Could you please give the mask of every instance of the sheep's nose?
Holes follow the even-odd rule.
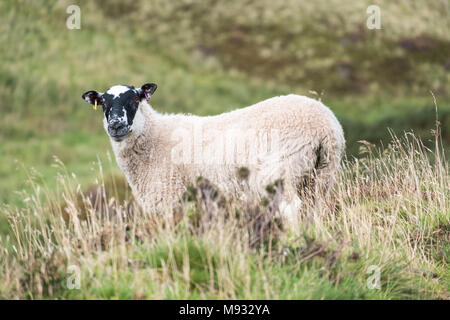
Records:
[[[119,131],[119,130],[124,128],[125,126],[124,124],[118,121],[116,122],[116,121],[109,124],[109,128],[114,131]]]
[[[111,135],[120,135],[124,134],[126,130],[126,126],[123,122],[119,121],[111,121],[108,126],[108,130]]]

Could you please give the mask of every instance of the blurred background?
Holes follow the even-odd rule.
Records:
[[[294,93],[320,99],[334,111],[343,125],[348,145],[347,157],[358,157],[359,141],[364,140],[382,146],[390,141],[389,128],[398,133],[411,129],[428,142],[435,127],[436,113],[432,93],[436,98],[445,146],[450,145],[450,37],[449,0],[413,1],[317,0],[313,1],[291,0],[284,1],[262,0],[182,0],[176,1],[156,0],[64,1],[25,0],[4,0],[0,5],[0,203],[17,204],[22,196],[18,191],[32,188],[25,182],[28,174],[38,172],[43,181],[52,189],[57,169],[52,166],[56,155],[87,187],[92,183],[94,162],[100,158],[107,173],[121,175],[114,161],[108,161],[109,141],[102,129],[102,110],[95,111],[81,99],[81,94],[89,89],[102,91],[115,84],[141,85],[146,82],[158,83],[158,90],[152,98],[152,107],[161,112],[179,112],[210,115],[246,106],[276,95]],[[66,12],[68,5],[77,4],[81,10],[81,29],[68,30],[66,22],[71,14]],[[370,15],[366,11],[370,4],[377,4],[381,11],[381,29],[368,29],[366,23]]]

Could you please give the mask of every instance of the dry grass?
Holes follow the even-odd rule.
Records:
[[[435,150],[429,150],[409,132],[400,140],[395,137],[387,148],[379,153],[366,143],[362,145],[364,158],[345,162],[337,183],[331,195],[314,206],[306,206],[298,216],[298,226],[283,226],[277,217],[279,188],[271,188],[264,202],[225,197],[206,180],[200,179],[190,187],[179,211],[164,215],[154,215],[141,211],[132,200],[117,201],[119,191],[112,186],[108,197],[102,177],[97,183],[97,192],[84,193],[73,176],[66,172],[60,162],[59,188],[56,192],[45,191],[43,185],[33,184],[35,193],[24,199],[26,208],[3,207],[1,211],[8,216],[12,237],[1,238],[0,265],[0,297],[5,298],[307,298],[449,298],[449,244],[450,180],[448,167],[437,137]],[[378,291],[367,288],[368,269],[373,264],[381,269],[381,287]],[[74,265],[80,269],[81,289],[67,289],[67,279],[72,275],[69,267]]]

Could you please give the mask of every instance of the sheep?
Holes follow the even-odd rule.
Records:
[[[158,86],[153,83],[146,83],[141,88],[125,85],[117,85],[110,88],[104,93],[89,91],[81,96],[89,103],[102,106],[104,113],[104,128],[109,136],[116,159],[140,205],[146,210],[161,211],[176,205],[190,183],[201,175],[225,192],[233,192],[239,184],[237,177],[238,168],[246,167],[249,173],[246,183],[249,189],[261,195],[267,185],[281,178],[286,186],[286,202],[292,213],[291,202],[298,206],[301,190],[309,186],[324,196],[334,182],[345,147],[345,141],[342,127],[330,109],[319,101],[303,96],[292,94],[270,98],[248,107],[214,116],[203,117],[183,114],[160,114],[147,103]]]

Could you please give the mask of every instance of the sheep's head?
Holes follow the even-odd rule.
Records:
[[[104,93],[102,93],[95,91],[88,91],[83,94],[82,98],[93,105],[101,105],[105,116],[104,121],[105,125],[105,129],[110,137],[115,141],[123,141],[133,130],[133,122],[139,107],[140,102],[144,99],[148,101],[157,88],[157,85],[153,83],[148,83],[137,89],[132,86],[122,85],[117,85],[110,88]]]

